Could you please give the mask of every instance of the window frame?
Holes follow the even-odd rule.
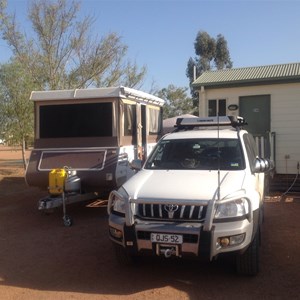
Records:
[[[216,116],[218,115],[217,112],[219,112],[219,116],[226,116],[227,114],[227,100],[224,98],[220,99],[209,99],[208,102],[207,113],[208,117]],[[222,106],[222,111],[220,114],[220,106]],[[212,106],[209,104],[212,104],[213,108],[211,108],[209,107]],[[212,112],[211,113],[211,109],[214,111]]]

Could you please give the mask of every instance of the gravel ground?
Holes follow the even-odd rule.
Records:
[[[39,299],[162,299],[300,299],[300,224],[299,220],[300,210],[299,195],[289,195],[283,199],[279,197],[267,197],[265,205],[265,219],[261,252],[261,271],[257,277],[240,277],[236,275],[231,261],[223,259],[210,263],[187,260],[170,260],[146,258],[141,260],[138,266],[125,268],[118,265],[115,259],[112,246],[108,238],[106,208],[95,205],[77,204],[68,207],[68,213],[74,218],[74,225],[68,228],[63,226],[61,208],[48,215],[41,214],[37,209],[37,201],[47,194],[43,191],[27,187],[24,180],[24,172],[20,166],[20,151],[8,149],[1,146],[0,151],[0,299]]]

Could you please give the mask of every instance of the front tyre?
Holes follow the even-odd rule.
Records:
[[[243,275],[254,276],[258,274],[259,270],[259,243],[260,245],[259,238],[259,231],[258,229],[253,240],[246,251],[243,254],[237,255],[236,260],[236,269],[238,274]]]

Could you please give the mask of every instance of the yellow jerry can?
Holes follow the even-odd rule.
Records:
[[[49,187],[48,187],[50,195],[58,195],[63,193],[64,189],[65,180],[67,177],[67,173],[65,169],[54,169],[50,171],[49,176]]]

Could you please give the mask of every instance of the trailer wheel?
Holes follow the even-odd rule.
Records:
[[[72,222],[73,224],[71,217],[66,215],[66,216],[63,217],[63,222],[65,227],[69,227],[72,226]]]
[[[259,271],[259,243],[260,245],[259,238],[259,231],[258,229],[253,240],[246,251],[243,254],[237,255],[236,260],[236,265],[237,273],[242,275],[255,276]]]
[[[135,257],[129,254],[123,246],[115,244],[114,247],[116,258],[119,264],[123,266],[128,266],[133,265],[135,261]]]

